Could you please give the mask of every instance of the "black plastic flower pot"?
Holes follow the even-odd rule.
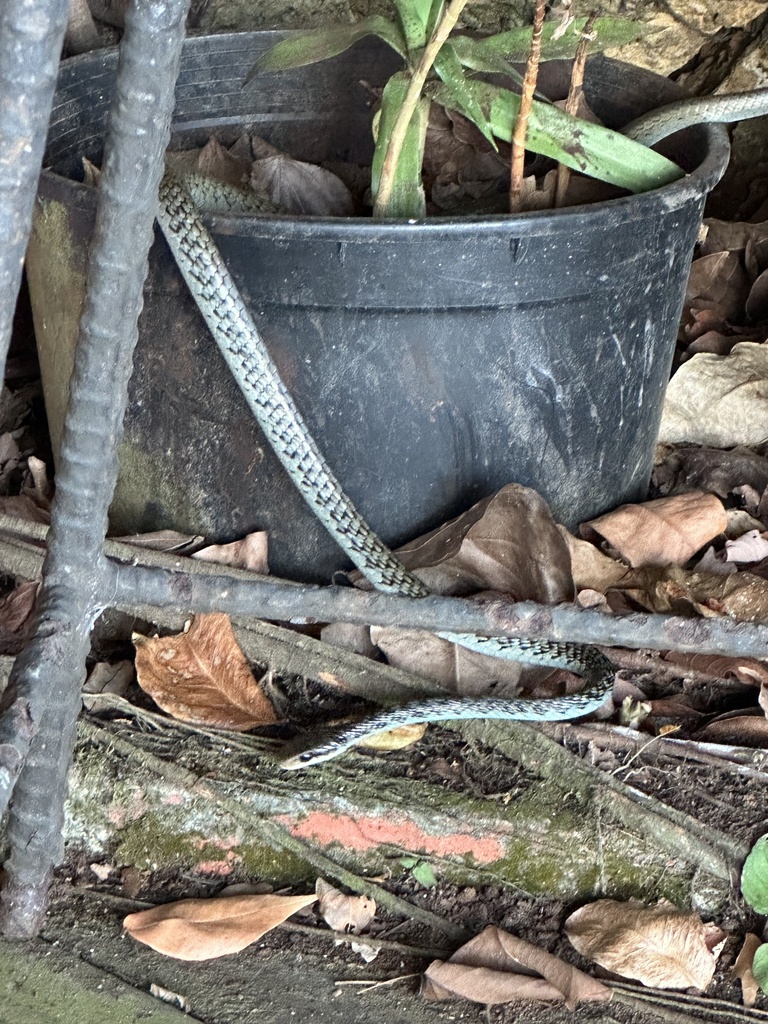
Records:
[[[729,154],[724,131],[698,126],[670,140],[664,152],[690,172],[683,180],[653,192],[588,206],[510,216],[435,219],[420,223],[281,217],[210,217],[209,225],[290,390],[330,464],[357,506],[386,541],[393,546],[437,525],[510,481],[532,486],[548,500],[557,518],[571,526],[620,503],[642,497],[648,479],[689,264],[706,194],[720,178]],[[270,565],[278,575],[325,582],[346,559],[307,508],[273,455],[233,381],[159,235],[152,252],[112,517],[113,533],[174,527],[224,542],[256,528],[270,530]],[[367,162],[371,155],[371,86],[384,82],[397,63],[383,45],[367,41],[331,61],[290,73],[267,76],[245,92],[240,85],[257,56],[281,35],[265,32],[193,38],[186,43],[177,93],[176,129],[185,147],[253,131],[303,160]],[[95,209],[94,191],[75,181],[84,155],[98,163],[116,64],[115,52],[101,52],[64,62],[56,96],[28,266],[53,444],[59,437],[82,297],[86,251]],[[613,128],[680,94],[667,79],[598,57],[588,64],[586,91],[590,105]],[[563,66],[547,65],[558,94],[566,87]]]

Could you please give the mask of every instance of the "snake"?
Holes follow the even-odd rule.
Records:
[[[260,428],[304,500],[358,570],[379,591],[420,599],[431,594],[426,585],[406,568],[368,524],[343,489],[309,431],[305,421],[286,388],[221,255],[199,212],[248,212],[258,214],[281,212],[268,198],[238,187],[221,185],[199,174],[180,175],[167,168],[160,184],[158,222],[184,280]],[[408,725],[452,720],[483,719],[547,722],[570,720],[598,711],[612,692],[615,669],[609,658],[594,646],[546,639],[495,637],[439,630],[438,637],[471,650],[529,664],[569,670],[585,678],[584,688],[577,693],[551,698],[427,698],[391,707],[338,731],[331,738],[282,761],[281,768],[288,770],[310,767],[336,757],[381,732]],[[768,88],[754,92],[680,101],[650,112],[627,126],[622,133],[648,146],[679,130],[697,123],[733,121],[768,113]]]

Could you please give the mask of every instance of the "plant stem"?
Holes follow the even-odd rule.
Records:
[[[568,97],[566,101],[565,112],[577,117],[583,90],[584,70],[590,42],[590,38],[597,15],[593,10],[589,16],[584,26],[574,59]],[[563,206],[571,174],[570,168],[563,164],[558,164],[554,204],[556,209]]]
[[[405,139],[408,127],[418,102],[428,74],[440,49],[450,34],[468,0],[450,0],[447,5],[427,44],[417,67],[412,73],[411,81],[404,100],[395,122],[383,163],[378,193],[375,199],[373,215],[379,217],[389,204],[394,184],[395,171]]]
[[[545,14],[546,0],[536,0],[531,45],[521,92],[521,100],[513,134],[510,170],[509,211],[515,213],[520,211],[522,203],[522,189],[527,128],[537,81],[541,47],[541,38]]]

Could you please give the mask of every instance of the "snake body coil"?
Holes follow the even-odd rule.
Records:
[[[239,207],[243,195],[194,175],[183,182],[169,170],[161,183],[158,220],[184,278],[212,334],[266,437],[307,503],[355,565],[377,589],[420,599],[430,592],[418,578],[408,572],[365,521],[344,492],[312,438],[301,415],[284,386],[214,242],[204,226],[188,188],[200,191],[200,205],[227,210]],[[549,721],[573,719],[599,709],[611,691],[614,673],[613,664],[593,646],[540,640],[483,637],[471,634],[440,632],[442,638],[477,651],[509,659],[573,671],[585,677],[588,686],[578,694],[542,700],[510,699],[427,699],[390,709],[346,729],[328,741],[283,762],[283,768],[292,769],[313,765],[336,756],[377,732],[412,723],[474,718]],[[629,136],[648,145],[684,127],[703,121],[728,121],[768,112],[768,88],[753,93],[681,102],[650,113],[624,129]],[[275,212],[266,201],[251,197],[257,212]]]

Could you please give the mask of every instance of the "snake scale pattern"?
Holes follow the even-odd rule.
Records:
[[[198,175],[186,175],[183,180],[168,169],[161,183],[158,220],[181,272],[213,336],[268,441],[307,503],[360,572],[380,591],[418,598],[430,594],[424,584],[406,569],[368,525],[343,490],[314,441],[300,413],[286,389],[231,276],[200,217],[197,207],[213,212],[245,209],[258,213],[276,212],[268,201],[241,190],[216,185]],[[598,710],[611,692],[615,667],[598,649],[587,645],[531,639],[485,637],[472,634],[441,632],[438,636],[469,649],[517,661],[570,670],[585,677],[586,687],[578,694],[546,699],[424,699],[386,710],[345,729],[327,741],[282,762],[283,769],[303,768],[331,759],[378,732],[413,723],[482,718],[527,721],[570,720]],[[624,133],[648,146],[682,128],[703,121],[730,121],[768,113],[768,88],[756,92],[697,100],[686,100],[654,111],[629,125]]]

